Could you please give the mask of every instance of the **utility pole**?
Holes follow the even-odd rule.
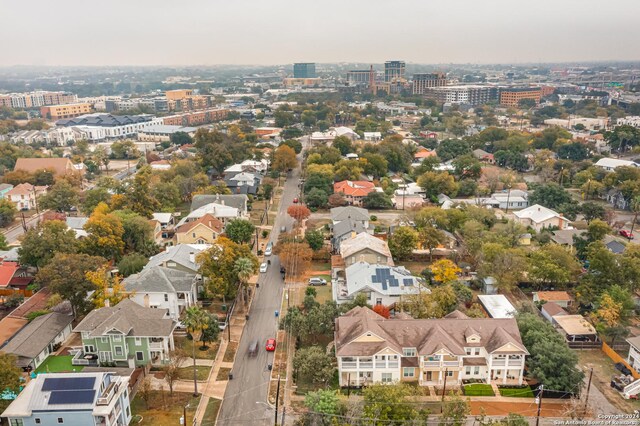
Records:
[[[274,426],[278,426],[278,405],[279,401],[280,383],[280,374],[278,377],[277,391],[276,394],[275,409],[275,413]]]
[[[538,404],[536,422],[536,426],[539,426],[539,421],[542,404],[543,392],[543,385],[540,385],[539,390],[539,394],[537,400]]]
[[[445,374],[443,388],[443,392],[441,402],[441,413],[443,412],[445,396],[446,394],[446,385],[448,372],[448,368],[445,369]]]
[[[589,393],[592,379],[593,371],[593,367],[591,367],[590,372],[586,394],[585,401],[584,410],[585,416],[586,414],[588,405]]]

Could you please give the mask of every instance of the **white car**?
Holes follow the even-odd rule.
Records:
[[[265,273],[267,271],[268,265],[267,263],[263,263],[261,264],[259,269],[260,273]]]
[[[266,256],[271,256],[273,247],[272,243],[271,242],[267,244],[264,254]]]

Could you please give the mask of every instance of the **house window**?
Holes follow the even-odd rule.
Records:
[[[164,295],[164,301],[167,302],[168,302],[168,295],[166,292]]]
[[[403,356],[406,357],[415,357],[416,355],[416,348],[403,348]]]
[[[192,238],[195,238],[196,237],[196,233],[194,233],[196,232],[192,233]]]
[[[392,373],[382,373],[381,378],[382,383],[391,383],[392,381]]]
[[[470,375],[471,373],[471,367],[466,367],[466,375]]]
[[[94,353],[95,351],[95,347],[92,345],[85,345],[84,347],[84,351],[87,353]]]
[[[125,412],[126,410],[126,416],[129,417],[130,415],[130,408],[131,407],[127,406]]]
[[[474,353],[474,355],[478,355],[476,356],[480,355],[480,348],[475,348]]]
[[[451,371],[447,370],[445,373],[447,377],[453,377],[453,371]]]
[[[109,341],[108,337],[101,337],[101,342],[104,343],[108,343]]]
[[[120,346],[115,346],[114,348],[116,356],[122,356],[123,352],[122,347]]]
[[[376,298],[376,305],[382,305],[382,298]]]
[[[472,348],[466,348],[465,353],[466,351],[466,355],[472,355],[473,348],[472,350]]]
[[[403,377],[408,378],[415,377],[415,368],[413,367],[404,367],[403,370]]]
[[[139,337],[135,337],[135,344],[136,346],[140,346],[142,343],[141,338]]]
[[[116,342],[120,342],[121,340],[121,336],[117,335],[119,336],[114,336],[114,341]]]
[[[480,372],[480,367],[476,367],[478,366],[474,367],[474,375],[478,375]]]
[[[41,424],[41,420],[42,419],[38,418],[33,419],[35,420],[35,424]]]
[[[63,424],[64,422],[63,418],[57,418],[57,423],[59,424]]]
[[[136,354],[136,358],[138,361],[142,361],[144,360],[144,356],[143,352],[137,351]]]
[[[24,426],[23,419],[11,419],[10,422],[10,426]]]

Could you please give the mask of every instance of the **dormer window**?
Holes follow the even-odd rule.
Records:
[[[403,356],[406,357],[415,357],[417,352],[416,349],[417,348],[403,348]]]

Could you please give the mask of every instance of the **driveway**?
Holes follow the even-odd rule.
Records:
[[[260,425],[273,423],[273,410],[267,405],[267,395],[270,378],[269,364],[273,363],[274,352],[266,352],[265,345],[267,338],[276,338],[277,322],[274,312],[281,307],[284,284],[279,271],[280,265],[278,257],[273,254],[270,258],[271,262],[266,273],[261,273],[258,282],[260,286],[256,292],[238,348],[236,359],[232,370],[233,379],[228,382],[218,420],[217,425]],[[269,240],[275,244],[282,226],[292,229],[293,219],[286,214],[286,209],[293,203],[293,199],[299,195],[300,166],[291,172],[284,184],[284,191],[279,210]],[[247,357],[249,345],[255,340],[259,341],[259,351],[256,357]],[[309,139],[303,138],[303,146]]]

